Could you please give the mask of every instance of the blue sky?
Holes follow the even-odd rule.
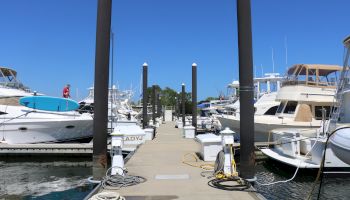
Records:
[[[139,97],[139,90],[142,64],[146,61],[149,65],[149,85],[158,84],[162,87],[168,86],[180,91],[182,81],[191,88],[191,64],[195,61],[198,65],[198,95],[200,100],[208,96],[218,96],[220,91],[225,93],[227,84],[238,77],[237,21],[236,16],[236,0],[113,0],[112,19],[112,29],[115,34],[115,69],[114,79],[121,89],[128,89],[132,87],[135,91],[135,96]],[[49,1],[37,0],[0,0],[0,66],[11,67],[18,71],[19,79],[33,90],[54,96],[60,96],[63,85],[69,82],[72,86],[72,97],[81,99],[87,95],[87,88],[93,85],[94,68],[97,0],[53,0]],[[298,63],[342,64],[343,51],[342,40],[349,34],[348,23],[350,2],[345,0],[328,1],[324,0],[252,0],[253,57],[257,76],[261,76],[263,66],[264,73],[272,71],[272,47],[274,51],[275,71],[283,74],[287,66]],[[285,44],[287,44],[288,53],[286,62]]]

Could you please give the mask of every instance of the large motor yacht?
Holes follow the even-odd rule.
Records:
[[[29,108],[19,105],[19,98],[25,96],[29,96],[33,95],[28,88],[23,86],[17,78],[17,72],[12,69],[1,67],[0,70],[0,127],[0,143],[16,144],[21,143],[36,143],[59,142],[88,138],[92,138],[92,131],[93,121],[90,114],[81,114],[75,111],[63,112],[55,112],[43,111]]]
[[[336,85],[336,81],[338,74],[342,69],[342,67],[334,65],[308,64],[295,64],[287,70],[287,75],[276,95],[275,101],[279,104],[267,109],[265,113],[256,114],[254,119],[255,139],[257,141],[268,141],[271,130],[281,128],[316,128],[320,127],[322,119],[322,109],[325,109],[327,112],[326,116],[329,116],[333,104]],[[239,133],[240,120],[239,115],[222,115],[217,117],[220,121],[223,127],[229,127]],[[276,112],[272,112],[271,109]]]
[[[350,57],[350,36],[344,42],[347,52],[345,58],[344,65],[338,84],[330,117],[327,121],[325,116],[329,116],[329,109],[323,109],[322,114],[324,119],[322,125],[319,129],[278,129],[272,131],[273,140],[277,143],[274,147],[261,150],[264,154],[271,158],[289,165],[301,168],[316,168],[323,167],[328,169],[323,171],[323,173],[334,173],[335,169],[339,174],[339,171],[349,173],[350,167],[350,90],[349,55]]]

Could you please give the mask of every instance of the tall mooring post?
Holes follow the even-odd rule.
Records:
[[[96,180],[100,179],[104,176],[107,169],[107,134],[108,112],[108,92],[109,70],[110,41],[111,13],[111,0],[98,0],[97,20],[96,39],[95,65],[94,86],[94,108],[93,135],[93,178]]]
[[[148,74],[148,67],[147,63],[144,63],[143,66],[143,98],[143,112],[142,110],[143,116],[143,128],[144,130],[147,126],[148,124],[147,111],[148,97],[147,90]]]
[[[255,164],[254,141],[254,95],[253,72],[252,43],[251,19],[251,15],[250,0],[237,0],[237,8],[238,30],[239,61],[240,103],[240,141],[241,145],[240,166],[240,176],[245,179],[251,180],[255,180],[255,170],[254,168]]]
[[[156,88],[154,84],[152,87],[152,115],[153,125],[157,124],[156,123],[155,119],[156,117]]]
[[[161,97],[158,91],[157,96],[157,117],[161,117],[162,115],[162,110],[161,101]]]
[[[194,63],[192,65],[192,126],[195,127],[195,136],[197,132],[197,65],[198,64]]]
[[[186,84],[182,83],[182,90],[181,97],[182,113],[182,118],[183,126],[185,126],[185,85]]]

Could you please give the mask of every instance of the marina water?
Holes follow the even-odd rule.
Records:
[[[25,200],[32,199],[59,200],[65,199],[74,200],[84,199],[92,190],[94,186],[85,180],[92,174],[92,163],[87,158],[58,161],[56,158],[55,161],[49,160],[45,161],[33,158],[26,158],[26,160],[10,160],[0,161],[0,199],[6,199],[14,200],[21,199]],[[255,183],[255,188],[267,199],[305,199],[308,195],[311,189],[317,174],[317,170],[300,170],[295,179],[287,183],[277,184],[269,186],[261,186]],[[260,182],[265,183],[289,179],[294,173],[295,169],[269,159],[263,159],[257,162],[256,171],[256,176]],[[321,199],[350,199],[350,177],[343,177],[338,176],[334,177],[325,176],[323,183],[321,195]],[[318,184],[312,197],[315,199],[318,191]]]
[[[295,199],[305,200],[308,196],[311,190],[317,175],[318,170],[310,170],[300,169],[296,177],[292,181],[285,183],[280,183],[268,186],[263,186],[256,184],[254,186],[265,198],[271,200],[284,199],[297,200]],[[291,178],[295,172],[296,168],[288,166],[270,159],[263,159],[265,160],[259,161],[256,167],[256,175],[259,182],[264,183],[268,183],[278,181],[283,181]],[[321,192],[320,199],[324,200],[327,199],[350,199],[350,179],[349,175],[346,176],[337,174],[331,176],[325,175],[323,179]],[[311,199],[317,199],[317,195],[319,187],[319,183],[318,181]]]
[[[94,186],[86,181],[86,180],[92,173],[91,167],[92,165],[91,161],[82,160],[78,158],[71,161],[47,161],[33,160],[33,158],[27,158],[27,160],[15,161],[10,160],[0,161],[0,199],[19,200],[35,199],[56,200],[79,200],[84,199],[85,196],[90,193]]]

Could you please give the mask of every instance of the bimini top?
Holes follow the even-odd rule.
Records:
[[[341,66],[335,65],[313,64],[297,64],[290,67],[287,71],[287,76],[283,83],[282,82],[282,86],[289,85],[303,85],[321,87],[328,87],[335,88],[337,82],[338,74],[343,68]]]
[[[15,70],[5,67],[0,66],[0,87],[4,87],[9,88],[20,89],[29,92],[30,90],[30,89],[22,84],[17,78],[17,73]]]
[[[318,70],[319,77],[320,76],[326,76],[331,73],[335,72],[340,71],[343,69],[341,66],[335,65],[314,64],[296,64],[289,68],[287,74],[290,75],[297,75],[297,74],[301,75],[305,75],[307,74],[307,70],[311,70],[313,71]]]
[[[16,77],[17,76],[17,72],[15,70],[0,66],[0,71],[1,71],[0,75],[1,77],[6,76],[4,77],[12,76]]]

